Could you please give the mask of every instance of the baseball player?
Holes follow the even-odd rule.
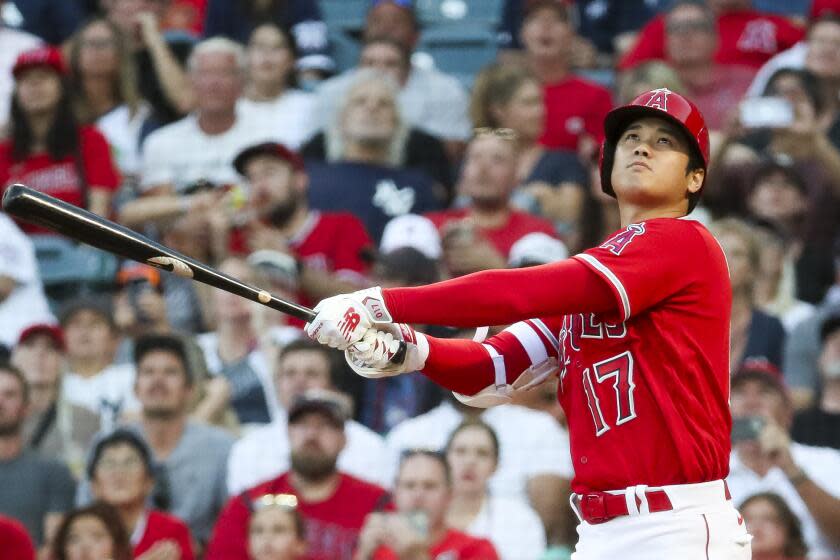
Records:
[[[310,337],[343,350],[353,370],[372,378],[419,370],[475,407],[507,403],[516,392],[529,389],[553,374],[559,375],[558,398],[567,416],[575,471],[570,502],[581,522],[574,559],[749,559],[751,540],[725,486],[730,450],[729,372],[728,366],[731,293],[724,253],[711,235],[699,222],[681,219],[695,207],[704,183],[709,155],[708,132],[701,114],[689,100],[666,89],[656,89],[607,114],[600,170],[603,190],[618,199],[622,227],[599,246],[560,262],[526,269],[487,271],[419,288],[371,289],[326,299],[317,306],[318,316],[306,327]],[[463,327],[511,323],[510,327],[485,342],[437,339],[415,331],[407,324],[441,324]],[[389,363],[402,342],[407,346],[402,364]]]

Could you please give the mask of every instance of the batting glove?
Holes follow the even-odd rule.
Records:
[[[371,329],[366,332],[360,341],[350,346],[345,352],[345,358],[350,367],[361,376],[369,378],[388,377],[410,372],[422,370],[428,357],[429,351],[428,341],[424,335],[405,324],[393,324],[387,326],[382,330]],[[405,356],[402,362],[396,363],[391,362],[395,355],[400,351],[402,342],[405,344]]]
[[[306,325],[305,330],[308,336],[329,347],[345,350],[354,343],[359,341],[365,333],[372,327],[391,323],[391,316],[384,304],[381,288],[375,287],[347,294],[339,295],[324,299],[313,310],[317,312],[316,317]]]

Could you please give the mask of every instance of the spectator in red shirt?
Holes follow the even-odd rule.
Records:
[[[338,471],[336,467],[338,456],[346,444],[345,423],[349,416],[349,406],[340,396],[328,391],[309,391],[296,400],[288,412],[288,430],[291,453],[291,470],[277,477],[246,491],[230,500],[218,519],[206,556],[206,560],[248,560],[247,550],[249,517],[261,500],[273,495],[292,494],[297,498],[298,508],[306,524],[307,558],[311,560],[351,560],[365,517],[371,512],[382,508],[388,500],[385,490]]]
[[[447,527],[446,514],[451,498],[451,473],[444,457],[440,452],[421,450],[410,450],[403,455],[395,484],[394,497],[397,513],[373,513],[368,516],[363,527],[355,560],[397,560],[405,558],[449,558],[460,560],[493,560],[499,558],[491,542]]]
[[[49,558],[56,560],[102,559],[117,560],[130,560],[132,555],[129,537],[117,511],[114,507],[102,502],[97,502],[88,506],[71,511],[64,517],[53,541]]]
[[[804,30],[781,16],[759,12],[753,9],[751,0],[708,0],[707,4],[716,15],[717,28],[720,39],[715,57],[716,61],[721,64],[738,64],[750,66],[757,69],[774,55],[790,48],[804,37]],[[665,18],[660,15],[650,21],[641,31],[635,45],[623,56],[618,65],[619,70],[625,70],[647,60],[666,58]]]
[[[256,508],[249,521],[248,532],[248,550],[250,555],[249,560],[304,560],[306,547],[304,522],[300,513],[297,509],[297,497],[291,494],[265,495],[254,504]]]
[[[439,230],[443,244],[443,260],[451,273],[458,275],[491,268],[504,268],[512,245],[525,234],[539,231],[555,237],[555,227],[548,221],[511,208],[510,197],[517,184],[517,160],[516,135],[511,129],[478,129],[476,136],[468,145],[459,186],[459,190],[468,203],[466,207],[425,214]]]
[[[34,546],[24,526],[14,519],[0,515],[0,549],[11,558],[18,560],[35,560],[36,555]]]
[[[74,117],[70,95],[65,76],[66,70],[60,51],[50,46],[24,52],[18,58],[13,69],[16,84],[11,104],[10,138],[0,144],[0,190],[12,183],[22,183],[72,204],[86,208],[100,215],[109,215],[112,195],[119,185],[119,177],[112,160],[107,142],[101,134],[91,126],[80,126]],[[43,233],[48,230],[27,224],[20,224],[25,233]]]
[[[148,558],[172,560],[192,560],[194,556],[190,531],[184,522],[164,512],[148,508],[147,502],[155,486],[154,469],[149,449],[139,436],[130,430],[118,429],[102,439],[94,447],[88,469],[88,474],[95,497],[115,507],[124,525],[130,533],[130,539],[135,559],[142,560]]]
[[[573,75],[570,70],[570,58],[574,40],[574,33],[565,4],[554,0],[529,0],[525,5],[525,16],[520,33],[525,50],[526,61],[543,85],[546,110],[546,127],[540,139],[541,143],[550,148],[561,148],[584,151],[587,156],[594,154],[601,139],[603,118],[612,107],[610,92],[603,87]]]
[[[733,109],[744,95],[755,73],[755,68],[739,64],[718,64],[714,59],[718,38],[714,15],[709,8],[695,2],[681,1],[671,8],[665,17],[666,39],[665,43],[666,59],[675,70],[684,87],[684,93],[692,99],[704,115],[707,126],[712,130],[720,130]]]

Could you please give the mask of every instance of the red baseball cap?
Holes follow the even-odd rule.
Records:
[[[16,60],[12,70],[14,76],[17,80],[21,73],[33,67],[50,67],[60,75],[66,74],[66,67],[60,50],[51,46],[45,46],[28,50],[21,53]]]
[[[782,372],[773,364],[763,358],[747,358],[738,371],[732,376],[730,386],[733,390],[742,383],[751,380],[756,380],[776,390],[787,400],[790,396]]]
[[[33,337],[39,335],[45,335],[51,338],[55,348],[59,350],[64,351],[66,347],[62,329],[57,325],[42,323],[38,323],[29,326],[20,333],[17,345],[25,343]]]
[[[809,14],[809,21],[813,22],[824,16],[831,15],[836,17],[840,17],[840,0],[813,0]]]
[[[289,163],[293,170],[298,171],[303,171],[304,167],[304,162],[298,153],[282,144],[274,142],[263,142],[246,148],[236,156],[233,162],[233,166],[240,175],[245,175],[244,168],[248,161],[253,157],[257,155],[272,155]]]

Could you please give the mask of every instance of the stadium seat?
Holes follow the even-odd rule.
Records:
[[[811,4],[811,0],[753,0],[752,5],[753,9],[764,12],[772,13],[785,16],[792,16],[807,17],[809,9]]]
[[[486,27],[477,26],[454,25],[450,24],[431,27],[423,31],[420,40],[417,51],[429,55],[434,62],[435,67],[444,72],[454,75],[469,89],[472,85],[474,79],[479,70],[494,60],[497,52],[496,32]]]
[[[495,28],[502,20],[503,0],[416,0],[415,4],[418,16],[422,26],[437,25],[449,23],[462,23],[470,25],[483,25]]]
[[[33,235],[29,237],[33,242],[40,275],[46,293],[52,305],[57,305],[68,299],[83,293],[93,292],[113,287],[118,265],[118,257],[84,245],[79,245],[67,239],[53,235]]]
[[[360,30],[363,27],[367,10],[370,4],[370,0],[318,0],[323,20],[330,29]]]

